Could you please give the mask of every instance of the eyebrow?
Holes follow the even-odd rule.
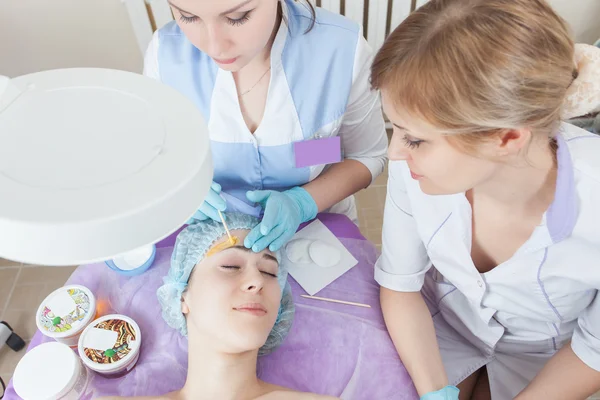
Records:
[[[224,15],[232,13],[236,11],[244,6],[249,3],[253,1],[254,0],[247,0],[230,9],[220,14],[223,15]]]
[[[168,3],[173,7],[181,12],[188,14],[193,14],[189,12],[182,9],[176,5],[174,4],[169,0]]]
[[[393,126],[394,126],[399,129],[403,130],[407,130],[407,129],[394,123],[393,122]]]
[[[226,11],[221,13],[220,15],[226,15],[234,12],[241,8],[247,4],[253,1],[254,0],[247,0],[230,9]],[[181,12],[188,14],[192,14],[193,16],[193,13],[186,11],[174,4],[170,1],[168,1],[169,4]]]
[[[232,249],[236,249],[248,253],[252,253],[254,252],[250,249],[249,249],[244,246],[236,245],[237,246],[228,247],[230,248],[224,250],[227,250]],[[279,263],[279,262],[276,257],[273,256],[265,252],[262,256],[263,259],[265,259],[276,262],[278,265]]]

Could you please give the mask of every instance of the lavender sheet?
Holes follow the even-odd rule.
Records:
[[[317,301],[299,297],[304,291],[290,276],[290,281],[296,308],[294,324],[288,338],[276,352],[259,360],[258,373],[263,380],[298,390],[337,396],[345,400],[387,400],[412,400],[418,397],[410,378],[402,364],[386,331],[379,304],[379,288],[373,278],[373,267],[378,255],[374,246],[363,238],[355,225],[344,216],[326,214],[318,216],[359,261],[358,265],[320,292],[319,296],[370,304],[370,309]],[[137,365],[126,377],[109,379],[93,374],[84,400],[108,395],[131,396],[159,395],[181,388],[186,377],[187,361],[187,341],[163,322],[155,292],[168,268],[175,234],[159,243],[155,263],[144,275],[132,278],[122,277],[102,264],[82,265],[74,272],[68,282],[85,285],[95,293],[105,312],[116,312],[128,315],[137,321],[142,332],[142,351]],[[38,332],[27,350],[49,340]],[[4,399],[19,399],[10,382]]]

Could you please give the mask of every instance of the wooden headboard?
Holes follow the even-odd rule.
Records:
[[[314,5],[346,16],[362,25],[365,37],[376,51],[381,46],[386,36],[409,15],[412,11],[428,1],[426,0],[308,0]],[[146,0],[147,7],[153,29],[157,29],[173,19],[172,12],[166,0]]]

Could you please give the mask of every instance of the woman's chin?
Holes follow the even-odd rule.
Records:
[[[211,344],[204,342],[204,345],[208,345],[208,348],[215,350],[219,353],[232,355],[241,354],[252,352],[257,352],[266,342],[268,335],[260,334],[255,334],[246,330],[244,333],[239,330],[231,330],[228,332],[236,332],[235,334],[223,335],[212,337],[209,341],[213,343]]]

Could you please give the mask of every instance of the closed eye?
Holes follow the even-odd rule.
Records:
[[[269,276],[275,278],[277,278],[277,275],[266,271],[261,271],[261,273]]]
[[[235,26],[239,26],[243,24],[248,21],[253,10],[249,10],[251,11],[246,12],[242,17],[234,19],[235,18],[227,18],[227,21],[230,25]]]
[[[423,140],[416,140],[409,138],[409,136],[408,135],[404,135],[403,139],[405,143],[406,146],[412,149],[417,148],[423,143]]]
[[[184,23],[193,23],[198,21],[199,19],[199,17],[195,16],[187,16],[180,12],[180,21]]]
[[[228,271],[236,271],[240,270],[240,267],[238,266],[226,265],[222,265],[221,268]],[[270,277],[277,278],[277,275],[269,272],[268,271],[264,271],[260,270],[261,273]]]

